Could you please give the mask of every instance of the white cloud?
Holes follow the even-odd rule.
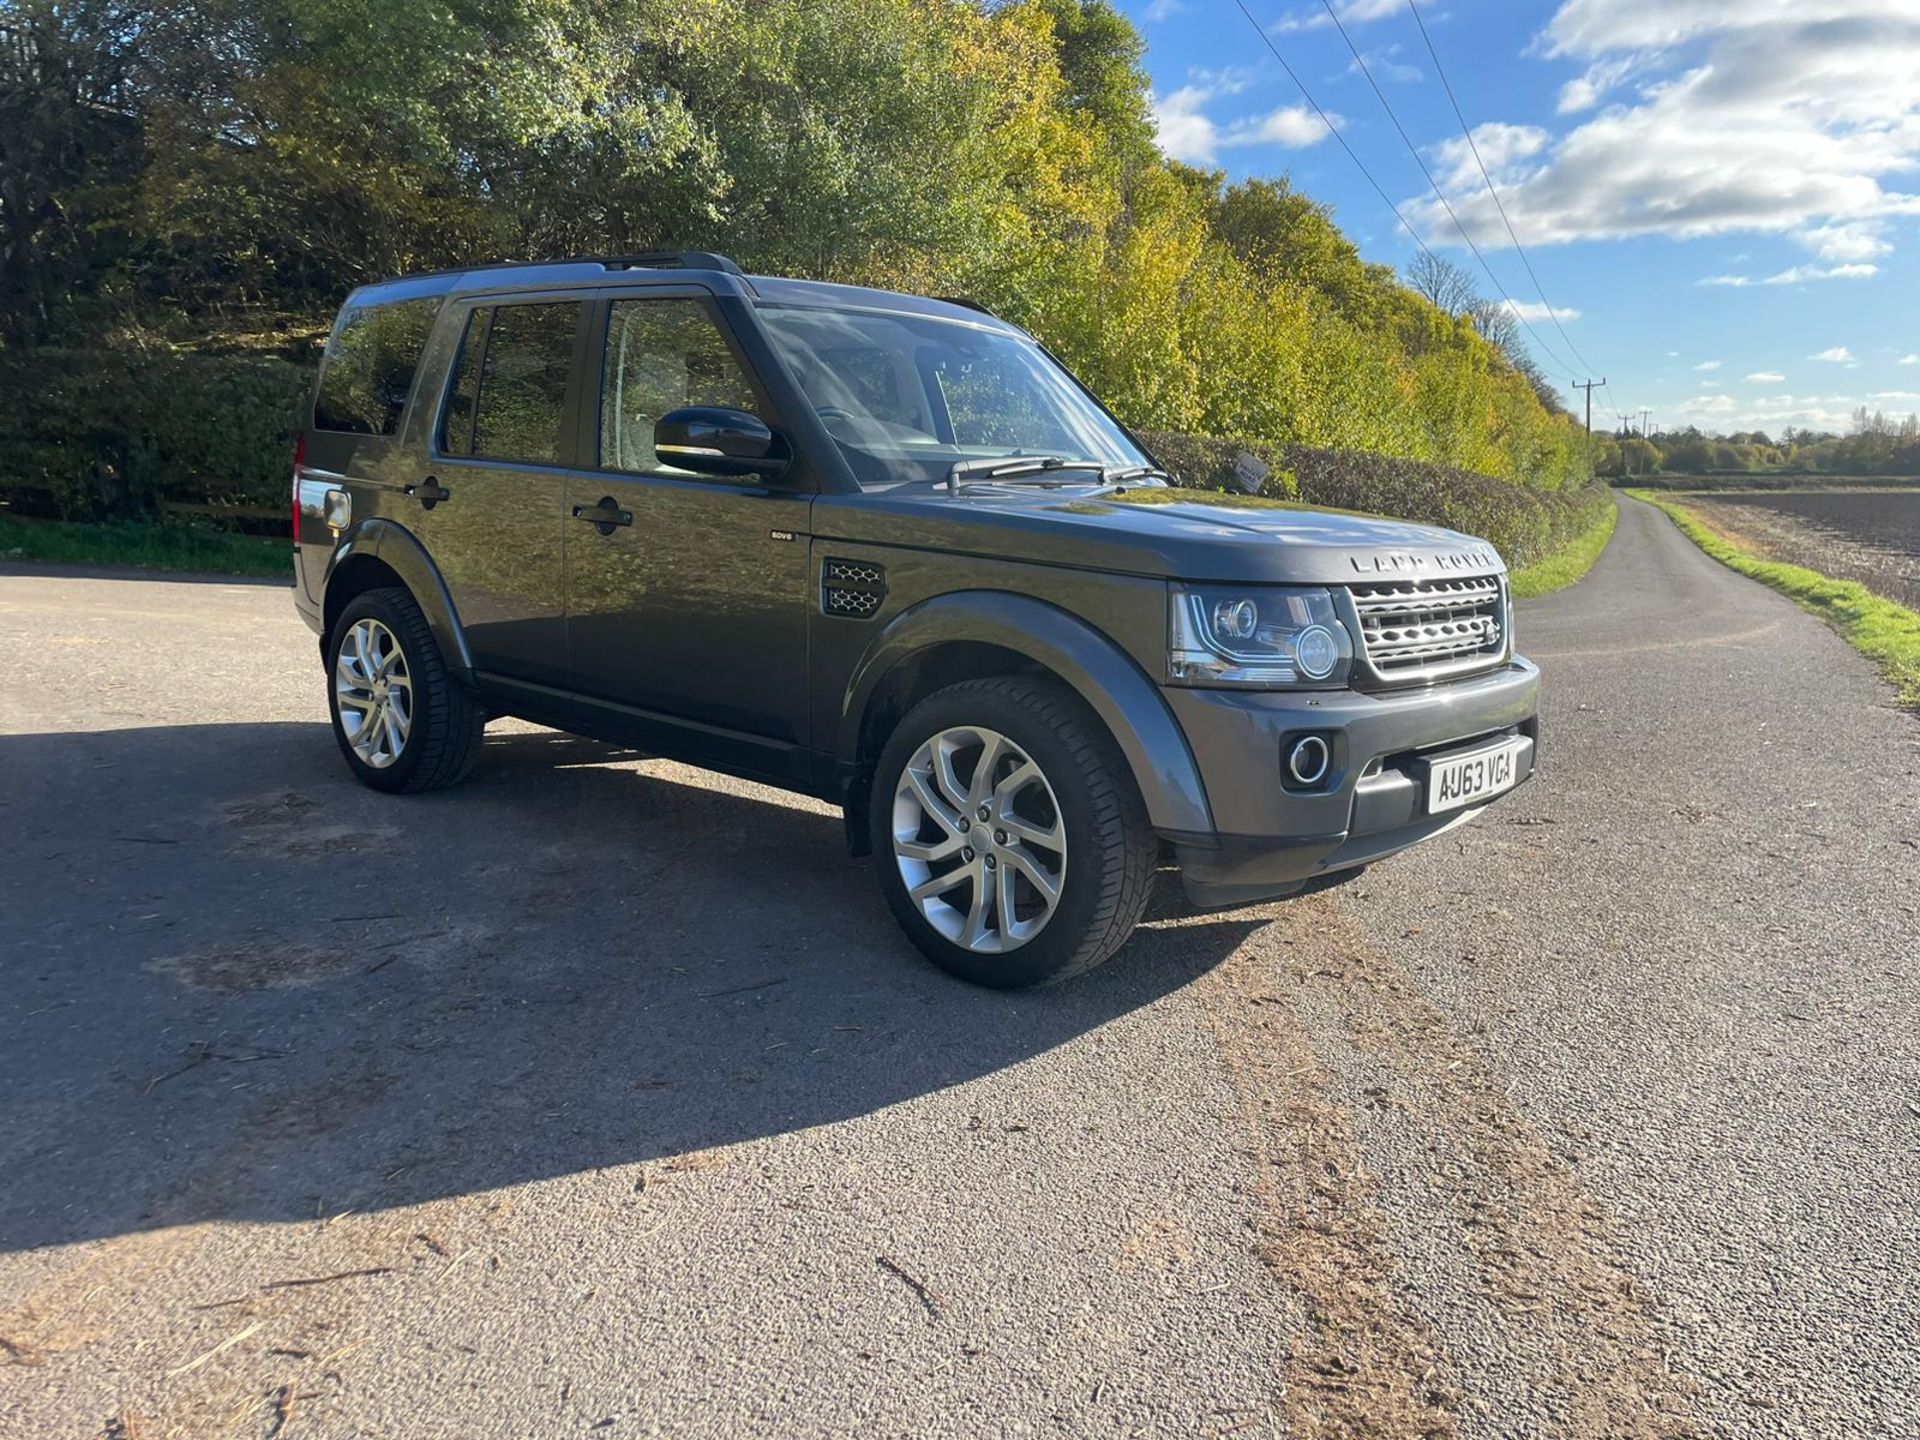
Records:
[[[1169,158],[1197,165],[1213,165],[1221,148],[1263,145],[1303,148],[1319,143],[1331,133],[1317,113],[1305,106],[1282,106],[1266,113],[1244,116],[1221,127],[1202,108],[1218,96],[1236,94],[1246,85],[1240,71],[1199,72],[1192,82],[1152,101],[1159,147]],[[1329,120],[1336,126],[1345,123],[1342,117],[1329,111]]]
[[[1553,55],[1595,55],[1623,49],[1665,49],[1736,26],[1761,27],[1789,18],[1807,22],[1843,19],[1885,10],[1884,4],[1864,8],[1857,0],[1565,0],[1540,39],[1546,53]]]
[[[1908,0],[1564,0],[1536,44],[1536,53],[1584,63],[1585,71],[1561,91],[1561,113],[1584,113],[1580,123],[1557,137],[1535,132],[1526,149],[1487,159],[1522,242],[1540,245],[1641,235],[1685,238],[1734,233],[1789,234],[1822,264],[1744,284],[1861,277],[1859,267],[1889,253],[1889,218],[1920,214],[1920,84],[1920,11]],[[1436,146],[1441,182],[1481,246],[1510,244],[1463,143]],[[1423,235],[1447,239],[1451,229],[1433,196],[1408,201],[1408,217]]]
[[[1829,263],[1844,264],[1876,260],[1892,252],[1893,247],[1885,238],[1886,222],[1882,220],[1866,220],[1809,227],[1795,234],[1795,240]]]
[[[1785,381],[1785,376],[1777,372],[1762,371],[1751,373],[1745,376],[1744,380],[1749,383],[1779,383]]]
[[[1216,125],[1199,109],[1212,95],[1204,86],[1189,85],[1181,87],[1166,95],[1152,97],[1152,107],[1160,150],[1172,159],[1198,165],[1210,164],[1215,158],[1218,140]]]
[[[1143,18],[1150,23],[1160,23],[1184,12],[1187,7],[1181,0],[1150,0],[1143,13]]]
[[[1398,59],[1403,47],[1395,42],[1383,49],[1363,52],[1361,59],[1351,62],[1345,72],[1349,75],[1361,75],[1363,65],[1378,80],[1402,83],[1421,83],[1424,79],[1423,72],[1417,65]]]
[[[1397,15],[1403,7],[1403,0],[1343,0],[1333,7],[1343,25],[1350,26],[1369,23]],[[1282,18],[1271,28],[1278,33],[1287,33],[1328,27],[1332,23],[1323,7],[1292,13]]]
[[[1190,84],[1199,87],[1209,95],[1237,95],[1249,88],[1259,76],[1255,66],[1230,64],[1218,68],[1196,67],[1189,69],[1187,78]]]
[[[1234,122],[1221,134],[1219,143],[1224,146],[1244,146],[1274,143],[1289,148],[1305,148],[1325,140],[1331,132],[1315,111],[1303,105],[1280,106],[1264,115],[1249,116]],[[1339,115],[1328,112],[1330,121],[1336,126],[1345,123]]]
[[[1673,406],[1673,413],[1683,421],[1705,422],[1722,433],[1759,429],[1776,434],[1787,426],[1844,433],[1861,401],[1855,396],[1806,396],[1784,393],[1743,399],[1723,394],[1696,396]]]
[[[1502,302],[1503,306],[1519,320],[1530,323],[1551,320],[1568,321],[1580,319],[1582,312],[1575,307],[1553,306],[1540,302],[1507,300]]]
[[[1540,154],[1553,139],[1549,131],[1536,126],[1490,122],[1474,128],[1472,145],[1463,137],[1445,139],[1433,147],[1434,159],[1457,181],[1464,181],[1469,172],[1477,176],[1480,162],[1484,162],[1490,172],[1513,174],[1526,161]]]
[[[1713,371],[1719,369],[1723,362],[1717,359],[1700,362],[1692,368],[1696,371]]]
[[[1910,353],[1895,362],[1903,366],[1920,364],[1920,353]]]
[[[1725,274],[1704,278],[1696,283],[1702,286],[1719,286],[1741,288],[1758,285],[1763,286],[1788,285],[1820,280],[1869,278],[1878,273],[1877,265],[1862,263],[1852,263],[1825,267],[1806,265],[1796,266],[1769,276],[1758,279],[1744,275]]]
[[[1646,57],[1632,54],[1595,62],[1579,77],[1562,85],[1556,108],[1560,114],[1577,113],[1594,107],[1611,91],[1637,70],[1646,65]]]
[[[1908,404],[1920,403],[1920,391],[1910,391],[1891,390],[1868,393],[1867,399],[1875,401],[1889,401]]]
[[[1854,361],[1854,356],[1848,347],[1842,346],[1835,346],[1809,356],[1810,360],[1832,363],[1848,363]]]

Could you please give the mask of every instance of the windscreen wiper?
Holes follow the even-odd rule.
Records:
[[[963,479],[995,481],[1029,479],[1065,469],[1091,470],[1104,476],[1104,467],[1094,461],[1070,461],[1058,456],[1029,456],[978,457],[956,462],[950,467],[947,478],[949,491],[957,492]]]
[[[1102,467],[1102,479],[1110,484],[1138,479],[1157,479],[1172,485],[1177,483],[1174,476],[1155,464],[1146,463],[1110,468]]]

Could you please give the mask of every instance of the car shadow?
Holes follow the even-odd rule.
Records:
[[[897,930],[864,863],[846,858],[838,814],[825,806],[544,730],[494,734],[465,786],[428,797],[384,797],[352,783],[323,724],[208,724],[0,738],[0,1082],[11,1118],[0,1135],[0,1247],[11,1251],[224,1217],[279,1221],[392,1207],[725,1146],[852,1119],[1016,1065],[1159,1000],[1232,952],[1261,917],[1195,917],[1168,906],[1106,967],[1054,990],[1007,994],[966,987],[925,963]]]

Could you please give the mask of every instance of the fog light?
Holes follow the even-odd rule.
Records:
[[[1288,754],[1286,763],[1289,776],[1299,785],[1310,786],[1318,784],[1327,774],[1330,764],[1330,750],[1325,740],[1318,735],[1308,735],[1295,741]]]

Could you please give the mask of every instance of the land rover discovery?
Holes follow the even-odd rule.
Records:
[[[1173,488],[1149,451],[1028,334],[968,303],[746,274],[723,256],[689,253],[499,266],[374,283],[349,296],[327,345],[293,477],[297,605],[320,639],[333,727],[345,764],[367,786],[402,793],[453,785],[475,761],[489,717],[514,716],[834,801],[908,937],[940,966],[971,981],[1008,988],[1062,980],[1110,957],[1139,921],[1157,863],[1171,857],[1197,906],[1245,905],[1365,865],[1468,819],[1532,772],[1538,671],[1514,652],[1505,565],[1486,542],[1415,524],[1299,508],[1230,506]]]

